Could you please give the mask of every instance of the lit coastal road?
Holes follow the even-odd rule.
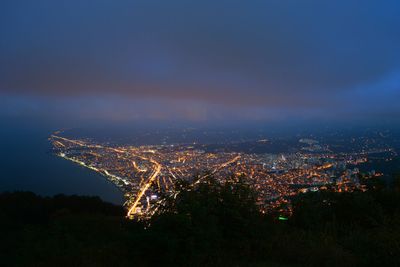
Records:
[[[145,193],[149,188],[160,172],[162,167],[161,166],[159,163],[151,159],[149,161],[156,165],[153,173],[146,183],[141,189],[135,200],[134,204],[129,208],[127,215],[129,217],[134,214],[136,213],[136,208],[139,203],[140,199],[142,198]]]
[[[143,215],[138,210],[142,200],[146,193],[156,181],[163,168],[166,168],[173,178],[178,179],[168,166],[163,166],[153,158],[137,154],[135,150],[118,147],[109,147],[96,144],[91,144],[82,140],[76,140],[63,137],[54,134],[50,137],[53,139],[54,145],[65,149],[67,143],[69,143],[84,148],[104,149],[112,153],[118,154],[118,157],[125,159],[131,163],[134,170],[141,171],[131,157],[136,157],[153,165],[151,174],[147,178],[143,177],[143,184],[141,184],[136,194],[132,194],[127,201],[127,217],[130,218],[136,215],[138,216]],[[129,185],[129,182],[124,177],[120,177],[110,172],[106,169],[102,167],[94,166],[76,158],[70,157],[64,153],[58,153],[59,156],[93,170],[115,180],[122,181],[125,185]],[[214,167],[214,169],[209,173],[199,178],[192,186],[198,183],[202,180],[210,176],[215,174],[226,167],[235,162],[240,158],[239,154],[231,159]],[[150,152],[155,155],[155,151],[147,150],[143,152]],[[93,152],[87,152],[93,155],[98,155]],[[181,170],[177,169],[177,171],[184,175]],[[169,180],[172,185],[171,177],[169,177]],[[164,176],[164,184],[167,185]],[[158,184],[158,185],[160,189],[160,184]]]
[[[127,213],[127,217],[131,217],[132,215],[136,214],[136,209],[141,199],[146,192],[150,187],[154,181],[156,179],[162,168],[161,164],[152,159],[151,159],[131,153],[131,155],[133,155],[142,159],[145,160],[149,161],[155,165],[155,168],[153,173],[150,177],[146,183],[140,190],[136,197],[136,198],[133,204],[129,209]],[[110,149],[113,151],[119,153],[125,153],[126,151],[118,149],[112,148]]]
[[[222,169],[235,162],[241,158],[240,155],[237,155],[237,156],[230,160],[222,164],[216,168],[210,173],[205,175],[204,176],[199,178],[193,185],[195,185],[201,182],[201,180],[202,180],[216,173]]]
[[[195,182],[190,185],[190,187],[194,187],[195,185],[199,183],[206,178],[211,176],[231,164],[239,160],[241,157],[242,156],[238,155],[237,156],[226,162],[221,164],[210,173],[207,174],[201,177]],[[175,200],[181,191],[175,191],[172,196]],[[151,215],[154,215],[158,209],[159,208],[157,208],[152,211]],[[158,203],[165,203],[165,200],[160,200],[162,201]]]
[[[160,172],[162,167],[159,163],[152,159],[147,158],[130,152],[131,155],[136,156],[144,160],[149,161],[155,165],[155,168],[153,173],[147,181],[145,185],[141,188],[135,199],[134,204],[128,209],[127,218],[136,213],[136,208],[140,201],[143,196],[150,187]],[[108,149],[116,153],[120,154],[124,154],[128,151],[122,149],[105,147],[99,145],[95,145],[95,146],[87,144],[84,142],[66,138],[54,135],[50,137],[57,139],[75,144],[82,147],[92,147]],[[107,170],[102,170],[88,166],[83,162],[66,157],[62,156],[64,158],[72,161],[89,168],[98,172],[104,173],[108,176],[116,177],[108,172]]]
[[[214,169],[214,173],[224,168],[240,159],[240,157],[242,156],[238,155],[231,160],[222,164],[215,170]]]
[[[60,139],[61,140],[75,144],[81,146],[85,146],[85,142],[84,144],[83,142],[70,139],[55,135],[51,135],[52,138]]]
[[[70,139],[59,136],[53,134],[52,136],[51,134],[51,138],[60,139],[60,140],[72,143],[82,147],[95,148],[106,148],[100,145],[91,145],[86,143],[86,142]],[[65,145],[61,145],[64,147],[65,147]],[[56,141],[59,143],[61,142]]]

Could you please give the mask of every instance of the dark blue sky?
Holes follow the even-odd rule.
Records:
[[[204,121],[233,120],[260,120],[264,121],[293,119],[354,120],[392,120],[400,117],[400,1],[306,1],[295,0],[257,1],[164,1],[108,1],[94,0],[36,1],[2,0],[0,5],[0,111],[3,117],[32,117],[44,120],[79,121],[99,120],[124,121],[147,119]]]

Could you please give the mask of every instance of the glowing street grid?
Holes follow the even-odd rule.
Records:
[[[396,154],[392,148],[364,150],[358,153],[334,153],[325,151],[318,153],[307,151],[283,154],[254,154],[234,152],[208,152],[191,145],[166,145],[130,146],[118,146],[104,145],[87,140],[62,137],[59,132],[55,132],[49,139],[52,143],[54,151],[57,155],[103,175],[122,190],[126,199],[124,205],[127,210],[127,217],[148,218],[155,212],[154,208],[159,200],[160,193],[176,194],[174,186],[177,180],[185,180],[194,185],[211,174],[218,181],[222,183],[228,179],[236,179],[240,177],[254,189],[257,195],[257,203],[263,213],[272,208],[281,208],[282,213],[291,214],[290,197],[310,191],[329,190],[340,192],[359,190],[366,190],[366,186],[360,181],[361,175],[357,165],[367,162],[371,154],[385,153],[386,160],[391,160]],[[363,180],[383,174],[373,171],[363,174]],[[313,146],[313,140],[299,140]]]

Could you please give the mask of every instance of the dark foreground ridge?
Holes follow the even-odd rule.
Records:
[[[211,179],[193,189],[181,184],[182,190],[174,201],[166,200],[161,213],[155,215],[149,223],[125,220],[123,208],[101,201],[98,197],[60,196],[46,198],[27,192],[4,193],[0,195],[0,215],[1,231],[0,266],[6,266],[400,266],[400,191],[396,183],[392,189],[379,188],[369,192],[339,193],[320,192],[304,194],[293,201],[293,215],[287,221],[277,220],[279,214],[262,215],[256,207],[251,190],[242,182],[218,184]]]

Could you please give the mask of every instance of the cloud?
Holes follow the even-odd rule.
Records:
[[[3,94],[16,95],[30,95],[34,97],[94,97],[107,99],[111,96],[135,103],[140,99],[151,99],[165,103],[165,110],[173,110],[175,105],[185,106],[195,102],[207,108],[198,114],[225,114],[222,109],[263,110],[265,114],[272,110],[306,110],[325,109],[327,113],[334,112],[334,106],[349,110],[363,110],[360,106],[342,99],[361,85],[375,84],[381,79],[400,67],[400,29],[400,18],[397,14],[400,4],[396,1],[333,1],[329,3],[318,1],[116,1],[49,1],[1,1],[0,10],[0,90]],[[376,86],[360,97],[367,99],[377,94],[380,88]],[[132,112],[130,108],[126,108],[127,114]]]

